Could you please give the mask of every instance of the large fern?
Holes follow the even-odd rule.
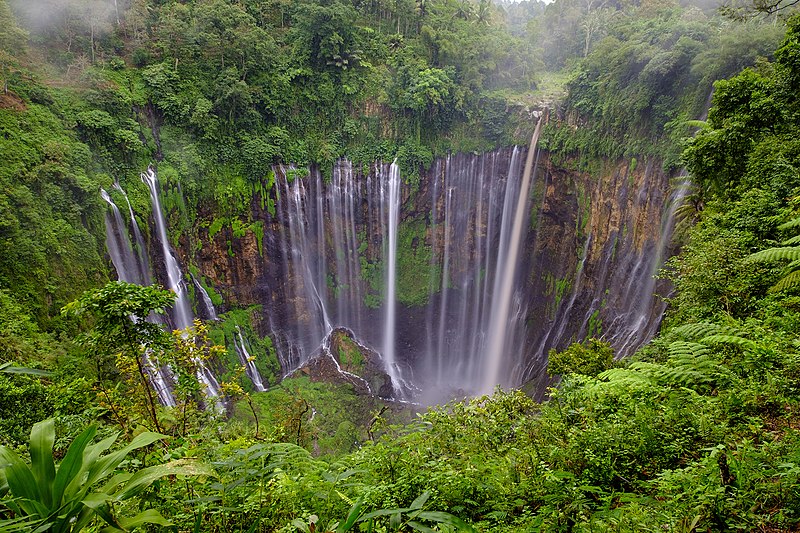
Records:
[[[769,248],[750,255],[747,260],[758,262],[790,261],[785,267],[783,277],[769,289],[772,292],[788,291],[800,287],[800,235],[797,235],[782,242],[780,247]],[[787,222],[779,226],[778,229],[783,230],[795,229],[800,228],[800,216]]]

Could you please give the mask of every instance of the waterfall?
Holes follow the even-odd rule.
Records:
[[[494,298],[488,335],[488,347],[484,379],[481,390],[485,394],[490,394],[495,386],[500,384],[500,373],[503,363],[507,361],[504,350],[510,332],[508,328],[512,297],[515,289],[516,273],[518,266],[518,258],[522,244],[522,236],[523,224],[528,212],[528,200],[538,139],[543,117],[538,122],[532,137],[514,213],[513,226],[507,239],[502,238],[502,245],[498,260],[494,289]]]
[[[101,189],[101,197],[110,205],[111,215],[106,211],[106,246],[120,281],[142,285],[150,279],[147,264],[142,260],[142,256],[134,252],[121,213],[111,197],[105,190]],[[143,356],[144,367],[161,403],[171,407],[175,406],[175,400],[171,393],[168,383],[172,381],[168,370],[162,369],[157,359],[151,353],[145,352]]]
[[[113,187],[121,193],[125,199],[128,207],[130,217],[131,225],[134,235],[136,245],[135,252],[140,266],[141,278],[141,285],[152,285],[151,273],[147,251],[144,240],[135,216],[129,199],[123,188],[115,181]]]
[[[201,299],[206,310],[206,314],[209,320],[216,321],[218,320],[218,318],[215,307],[210,297],[207,292],[200,283],[195,276],[191,275],[192,280],[195,287],[196,293],[200,295]]]
[[[174,329],[183,329],[192,325],[193,317],[186,287],[183,277],[181,268],[172,250],[168,240],[165,221],[159,197],[157,175],[150,166],[146,172],[141,174],[141,179],[149,187],[153,214],[157,235],[161,248],[168,280],[168,288],[176,294],[176,298],[172,316]]]
[[[106,235],[106,246],[117,274],[119,280],[131,283],[140,283],[141,275],[131,244],[130,239],[119,209],[105,190],[101,188],[101,197],[110,205],[111,213],[107,211],[105,223]]]
[[[438,401],[452,393],[478,394],[487,378],[487,343],[494,309],[500,305],[498,289],[509,248],[517,200],[522,194],[527,202],[528,189],[521,193],[521,149],[515,148],[506,157],[496,153],[477,157],[461,155],[448,157],[440,162],[431,172],[435,180],[431,189],[431,246],[438,251],[432,262],[441,267],[438,280],[430,285],[425,345],[416,347],[421,353],[419,366],[425,369],[420,380],[420,386],[428,392],[422,401]],[[518,273],[514,272],[508,279],[511,288],[506,307],[506,337],[509,346],[516,346],[519,339],[523,337],[526,305],[520,297],[512,295],[520,290]],[[517,349],[506,358],[513,363]]]
[[[666,308],[666,301],[657,301],[656,290],[656,277],[666,258],[675,226],[675,216],[678,209],[683,203],[690,190],[690,184],[684,171],[678,178],[678,183],[672,192],[665,208],[659,239],[650,253],[642,256],[634,268],[624,293],[623,300],[627,305],[615,316],[610,328],[612,332],[608,339],[615,348],[618,356],[628,355],[644,342],[655,335],[659,321],[652,318],[662,315]]]
[[[354,175],[351,163],[342,160],[334,167],[330,183],[324,183],[318,174],[290,179],[293,169],[278,168],[278,220],[283,222],[274,255],[281,258],[283,283],[266,304],[279,300],[286,303],[269,309],[270,325],[284,372],[291,373],[316,351],[333,327],[348,327],[361,342],[379,352],[398,397],[407,397],[417,387],[433,391],[437,399],[459,389],[477,393],[483,385],[487,370],[485,353],[493,307],[501,304],[495,288],[497,276],[509,276],[511,290],[504,302],[506,325],[507,346],[517,346],[523,340],[527,305],[519,295],[518,272],[509,272],[503,257],[522,246],[524,211],[517,217],[516,240],[512,239],[518,197],[526,201],[531,187],[521,184],[524,149],[514,148],[508,158],[497,154],[453,156],[437,163],[431,174],[436,177],[431,189],[420,193],[424,205],[430,205],[431,227],[411,245],[431,248],[430,274],[423,274],[430,293],[424,309],[411,315],[398,300],[398,267],[401,200],[399,166],[378,164],[364,176]],[[376,295],[374,284],[378,275],[382,286]],[[516,353],[508,356],[511,365],[516,363]],[[423,324],[408,321],[428,317]]]
[[[245,373],[251,381],[258,392],[262,392],[267,390],[263,383],[263,381],[253,359],[250,355],[248,351],[239,326],[237,324],[236,329],[236,335],[234,335],[234,346],[240,358],[240,360],[245,367]],[[238,343],[236,338],[238,335]]]
[[[304,364],[308,357],[320,347],[335,327],[347,327],[371,347],[380,347],[386,370],[398,392],[405,386],[395,356],[395,324],[395,303],[394,289],[396,274],[397,229],[399,224],[400,178],[398,165],[377,164],[374,172],[364,176],[356,175],[349,161],[343,160],[335,165],[328,184],[315,169],[308,177],[299,177],[294,167],[278,167],[276,171],[278,188],[277,217],[282,221],[274,255],[280,259],[283,282],[278,290],[285,307],[270,313],[271,329],[284,373],[288,375]],[[373,283],[381,267],[383,275],[377,292],[364,277],[372,276]],[[371,275],[361,269],[363,264],[373,268]],[[286,317],[286,308],[291,309],[291,317]],[[381,302],[383,314],[378,313]]]
[[[176,294],[176,299],[173,307],[172,320],[174,329],[185,329],[193,324],[194,318],[181,268],[168,241],[165,220],[159,197],[157,174],[150,166],[146,172],[141,174],[141,179],[149,187],[153,214],[158,239],[160,243],[168,280],[168,288]],[[218,382],[213,374],[199,358],[197,376],[203,386],[208,397],[217,398],[220,394]]]
[[[388,204],[388,216],[387,225],[388,229],[385,255],[387,268],[386,283],[386,293],[385,310],[383,356],[385,368],[392,381],[395,391],[402,394],[402,390],[398,390],[400,382],[395,356],[396,340],[396,287],[397,247],[397,235],[399,220],[400,194],[400,179],[399,168],[395,161],[391,164],[386,182],[387,194],[382,204]]]
[[[655,159],[647,159],[634,174],[634,161],[607,162],[601,178],[559,169],[544,152],[541,167],[536,171],[539,122],[528,149],[516,147],[483,154],[453,154],[437,160],[411,192],[402,197],[397,166],[378,162],[357,172],[347,159],[336,162],[328,179],[315,167],[303,172],[291,167],[276,167],[275,212],[269,219],[276,231],[266,235],[263,274],[271,282],[261,301],[284,373],[289,374],[318,352],[334,327],[347,327],[361,343],[380,354],[397,398],[432,403],[457,396],[490,393],[496,385],[517,386],[534,379],[542,391],[548,377],[542,372],[550,349],[561,349],[592,334],[608,340],[619,353],[633,351],[655,333],[663,309],[655,293],[664,294],[664,285],[652,278],[669,252],[673,213],[681,191],[667,210],[668,184]]]
[[[309,206],[314,205],[319,209],[323,209],[319,202],[311,203],[310,199],[303,180],[295,177],[290,183],[288,177],[283,181],[282,210],[288,220],[283,228],[282,248],[284,268],[289,277],[286,281],[289,292],[288,297],[299,320],[291,326],[295,333],[295,338],[291,345],[299,344],[301,348],[281,357],[285,371],[289,374],[304,362],[304,358],[316,348],[333,328],[328,310],[326,284],[325,252],[321,248],[325,244],[319,240],[325,236],[322,232],[318,238],[313,234],[318,225],[308,223],[308,217],[315,217],[317,224],[324,224],[325,218],[322,212],[317,212]],[[284,176],[295,169],[281,169]]]

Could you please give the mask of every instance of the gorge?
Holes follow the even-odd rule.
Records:
[[[259,305],[254,331],[271,338],[284,376],[303,366],[335,327],[346,328],[363,343],[381,354],[382,364],[393,385],[387,396],[426,403],[440,402],[454,396],[490,393],[495,386],[527,386],[536,395],[542,395],[549,379],[544,370],[548,352],[595,335],[611,343],[617,357],[627,356],[656,333],[663,311],[667,285],[655,277],[669,254],[675,207],[684,185],[673,186],[657,159],[605,161],[595,173],[572,170],[568,159],[556,163],[547,151],[538,151],[529,186],[521,187],[528,147],[514,147],[481,154],[454,154],[436,160],[415,183],[400,178],[397,164],[376,163],[359,167],[346,160],[337,161],[327,178],[323,168],[273,167],[275,186],[262,197],[252,196],[248,218],[253,230],[237,233],[227,224],[212,235],[208,223],[195,226],[199,243],[190,250],[184,237],[174,253],[169,245],[153,168],[141,175],[151,194],[153,235],[144,246],[134,216],[126,225],[113,202],[107,221],[107,247],[120,279],[146,282],[152,264],[155,278],[179,295],[170,316],[173,328],[187,327],[195,314],[214,320],[217,312],[202,284],[206,284],[223,298],[219,310]],[[268,386],[249,357],[240,331],[225,342],[236,348],[256,391]],[[213,372],[200,375],[208,392],[216,396]],[[119,250],[132,250],[148,252],[128,257]],[[492,357],[489,345],[503,339]],[[189,284],[194,295],[194,313],[189,300]]]

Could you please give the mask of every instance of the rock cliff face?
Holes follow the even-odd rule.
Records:
[[[473,392],[484,368],[486,327],[493,311],[496,280],[507,271],[501,263],[510,246],[507,235],[511,207],[520,193],[528,197],[527,225],[514,275],[514,290],[505,341],[502,385],[520,385],[528,381],[547,382],[543,370],[549,348],[560,348],[589,336],[601,336],[612,343],[618,356],[627,355],[656,333],[664,305],[654,294],[664,295],[668,288],[653,278],[668,253],[672,223],[670,176],[662,172],[658,161],[609,161],[593,174],[568,170],[569,164],[556,165],[548,153],[539,152],[531,191],[518,191],[525,149],[511,148],[480,155],[458,154],[436,161],[416,185],[402,185],[397,248],[397,324],[395,335],[399,374],[404,383],[396,386],[397,393],[433,401],[458,391]],[[335,326],[348,327],[363,343],[378,351],[385,344],[384,321],[388,219],[386,180],[388,164],[356,169],[341,161],[326,181],[316,169],[301,177],[292,169],[276,169],[276,185],[267,198],[252,198],[252,220],[263,222],[263,236],[250,231],[236,238],[229,226],[210,237],[206,229],[199,229],[202,246],[194,251],[182,250],[183,261],[193,263],[222,296],[226,307],[261,304],[260,334],[273,336],[286,374],[302,366]],[[272,202],[276,209],[262,208]]]

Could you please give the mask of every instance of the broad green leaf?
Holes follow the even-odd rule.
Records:
[[[19,531],[31,532],[32,530],[36,528],[40,521],[34,519],[30,516],[23,516],[5,520],[0,520],[0,532],[7,533],[13,533]]]
[[[0,364],[0,372],[18,374],[32,375],[44,377],[48,377],[53,375],[53,372],[37,369],[23,367],[13,366],[11,362],[9,362]]]
[[[446,524],[455,527],[459,532],[477,533],[477,531],[474,527],[457,517],[448,513],[435,511],[424,511],[417,516],[420,518]]]
[[[365,521],[376,517],[393,515],[394,514],[407,512],[412,510],[409,508],[400,508],[398,509],[384,509],[378,510],[368,513],[361,517],[359,521]]]
[[[347,517],[344,522],[339,524],[337,528],[337,533],[342,533],[350,530],[358,520],[361,513],[361,508],[363,503],[363,499],[361,498],[353,504],[349,512]]]
[[[122,518],[118,520],[119,524],[126,530],[132,530],[145,524],[153,524],[166,527],[172,525],[172,522],[163,517],[156,509],[148,509],[131,518]]]
[[[424,533],[438,533],[431,528],[413,520],[410,520],[406,523],[415,530]]]
[[[430,497],[430,491],[426,491],[423,493],[414,500],[410,506],[410,509],[415,510],[422,509],[424,505]]]
[[[92,425],[82,432],[70,445],[66,454],[57,471],[53,485],[53,501],[55,505],[60,505],[66,489],[69,484],[76,480],[77,476],[83,469],[83,464],[84,454],[86,447],[96,434],[96,426]]]
[[[166,438],[167,436],[152,432],[145,432],[135,437],[132,442],[123,448],[107,455],[97,460],[90,468],[87,483],[93,485],[102,479],[110,475],[127,456],[132,451],[147,446],[159,440]]]
[[[52,492],[53,483],[55,476],[55,466],[53,456],[53,448],[55,440],[55,422],[52,418],[34,424],[31,430],[29,453],[31,457],[31,470],[39,489],[41,503],[51,509],[53,505]]]
[[[4,470],[6,481],[13,496],[34,501],[41,501],[41,497],[38,486],[33,474],[30,469],[19,457],[15,452],[3,446],[0,446],[0,465]]]
[[[172,475],[198,476],[202,475],[209,476],[215,475],[212,469],[203,464],[183,459],[185,460],[177,460],[166,464],[153,466],[137,471],[127,482],[123,490],[115,495],[116,501],[121,501],[129,498],[137,494],[146,488],[159,478]]]
[[[389,520],[389,531],[399,531],[402,521],[402,516],[400,512],[395,513],[390,515]]]
[[[301,519],[297,518],[298,519],[295,519],[291,522],[292,526],[296,528],[300,531],[304,533],[309,533],[309,528],[307,523]]]

